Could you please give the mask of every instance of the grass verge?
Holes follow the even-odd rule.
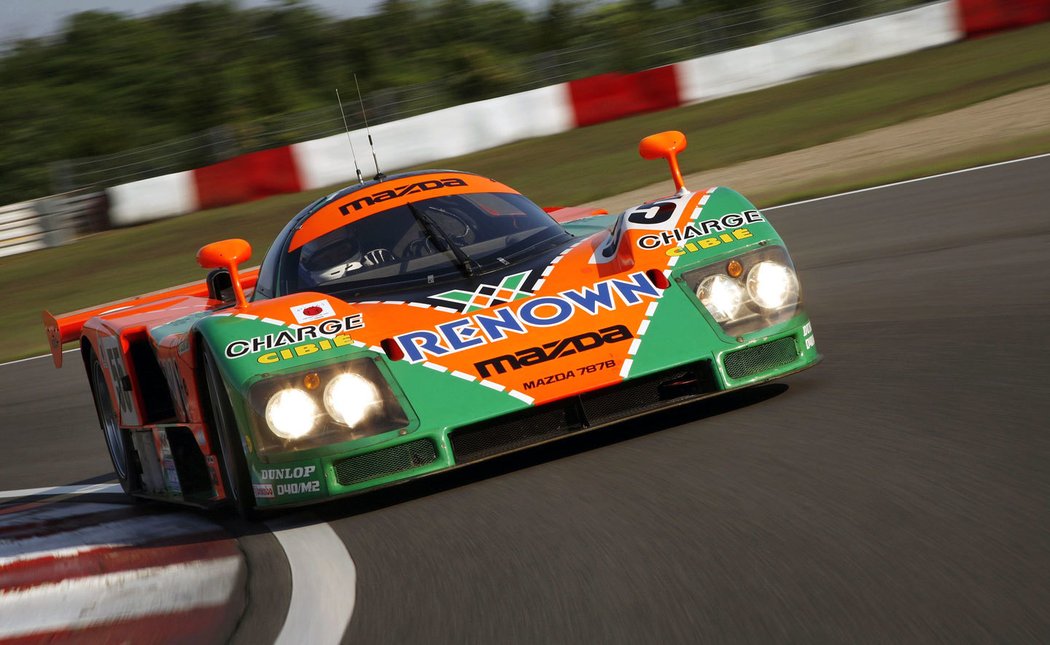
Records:
[[[644,186],[663,177],[659,169],[636,156],[637,141],[647,134],[669,129],[683,130],[689,137],[692,147],[682,158],[683,171],[687,173],[814,146],[858,133],[933,114],[946,112],[1022,89],[1050,83],[1050,23],[974,41],[969,41],[814,77],[752,93],[571,131],[560,135],[520,142],[467,156],[435,162],[429,166],[459,168],[493,176],[517,188],[541,204],[575,204]],[[0,284],[6,305],[0,311],[0,361],[43,353],[47,348],[39,316],[42,309],[64,312],[204,277],[193,258],[197,249],[207,242],[237,235],[250,241],[259,260],[275,235],[296,211],[326,191],[318,190],[198,213],[85,238],[69,246],[0,259]],[[1041,135],[931,161],[892,167],[854,182],[816,183],[783,191],[774,186],[750,194],[754,201],[767,205],[1050,150],[1050,138]]]

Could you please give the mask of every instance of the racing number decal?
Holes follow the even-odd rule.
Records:
[[[160,365],[163,373],[168,382],[170,390],[177,394],[175,402],[180,412],[184,418],[188,418],[188,392],[186,384],[179,371],[176,359],[172,358],[165,358],[160,361]]]
[[[124,384],[128,377],[124,364],[122,353],[119,348],[117,338],[104,338],[102,342],[102,354],[109,370],[111,379],[117,398],[121,414],[121,419],[124,424],[131,425],[139,425],[138,413],[135,408],[132,393],[124,388]]]
[[[628,221],[635,224],[646,225],[653,225],[660,224],[667,221],[674,213],[677,207],[676,203],[664,202],[650,205],[632,212],[626,217]]]

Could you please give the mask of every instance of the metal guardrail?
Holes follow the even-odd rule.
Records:
[[[34,202],[24,202],[7,206],[0,207],[0,257],[46,248],[45,231]]]
[[[102,230],[107,227],[108,202],[105,192],[76,191],[0,207],[0,257],[4,257],[67,244],[81,235]]]

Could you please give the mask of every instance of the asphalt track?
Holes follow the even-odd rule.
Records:
[[[714,642],[1050,642],[1050,395],[1046,381],[1050,357],[1050,156],[766,211],[798,264],[823,364],[777,383],[377,494],[320,507],[310,516],[329,523],[357,562],[356,606],[344,640],[357,643]],[[110,468],[82,372],[37,360],[0,366],[0,490],[104,480]],[[248,607],[235,640],[252,643],[274,638],[289,603],[287,564],[265,528],[233,524],[249,560]]]

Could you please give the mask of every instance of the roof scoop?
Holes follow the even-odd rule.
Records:
[[[663,158],[667,160],[676,190],[680,194],[686,190],[676,155],[687,148],[686,136],[680,131],[666,131],[645,137],[639,144],[639,154],[645,159],[649,160]]]

